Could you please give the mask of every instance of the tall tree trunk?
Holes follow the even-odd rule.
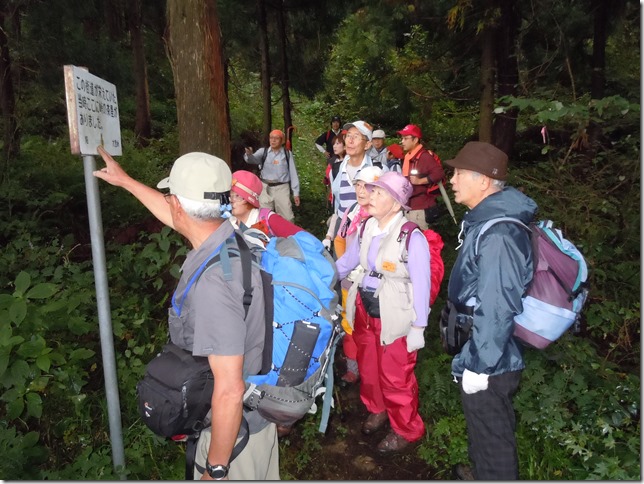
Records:
[[[260,74],[261,80],[261,86],[263,105],[263,122],[262,141],[264,146],[268,145],[268,135],[272,128],[272,110],[271,87],[271,69],[269,53],[268,26],[265,0],[258,0],[257,4],[258,12],[258,19],[260,32],[259,45],[261,57],[261,70]]]
[[[216,8],[216,0],[168,0],[167,6],[169,58],[172,66],[176,97],[179,137],[179,150],[181,155],[193,151],[203,151],[219,157],[230,163],[231,152],[230,129],[228,122],[228,102],[226,90],[220,28]]]
[[[134,132],[138,146],[143,147],[148,145],[151,134],[151,119],[147,69],[142,32],[142,19],[141,0],[130,0],[127,5],[128,24],[131,37],[133,58],[133,63],[136,91],[136,112]]]
[[[605,53],[607,37],[607,29],[610,12],[609,6],[609,2],[605,0],[593,0],[594,28],[594,34],[592,64],[591,87],[591,97],[594,99],[600,99],[604,97],[605,85]]]
[[[8,42],[6,19],[8,6],[6,0],[0,0],[0,109],[2,113],[4,128],[3,139],[4,143],[3,152],[4,159],[8,161],[19,154],[20,150],[20,133],[17,123],[15,107],[15,95],[12,74],[12,66]]]
[[[288,137],[288,129],[292,124],[292,107],[290,99],[289,86],[289,78],[288,67],[286,21],[284,14],[284,7],[283,0],[279,0],[277,12],[279,39],[280,37],[280,45],[279,43],[282,67],[281,80],[284,126],[284,130]]]
[[[497,32],[497,52],[496,56],[497,62],[497,96],[516,95],[518,88],[518,66],[515,43],[520,23],[519,4],[514,0],[501,0],[501,16],[500,25]],[[500,149],[509,155],[513,149],[516,132],[518,110],[514,108],[502,114],[496,115],[493,126],[493,143]]]
[[[481,89],[478,140],[485,142],[492,143],[492,128],[494,101],[495,75],[495,65],[494,32],[492,26],[486,25],[481,35],[482,54],[481,57]]]

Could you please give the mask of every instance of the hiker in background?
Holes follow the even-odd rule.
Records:
[[[436,198],[440,195],[438,184],[446,176],[442,167],[421,143],[422,133],[419,127],[410,123],[406,127],[399,131],[402,147],[406,153],[404,159],[402,170],[402,174],[409,179],[414,189],[409,201],[410,209],[406,214],[407,218],[417,224],[423,230],[428,228],[427,216],[426,211],[436,206]]]
[[[263,186],[261,181],[254,173],[244,170],[239,170],[232,173],[232,183],[230,199],[232,216],[231,223],[243,232],[249,228],[257,228],[269,236],[288,237],[304,229],[286,220],[278,214],[265,208],[260,208],[259,200]]]
[[[338,232],[334,240],[335,257],[339,258],[346,252],[346,246],[351,244],[358,235],[358,230],[368,217],[369,193],[366,188],[366,184],[376,180],[384,173],[380,167],[373,166],[363,168],[356,176],[354,180],[357,202],[343,213]],[[343,350],[346,360],[346,372],[340,379],[347,384],[356,383],[359,379],[359,370],[357,362],[357,348],[352,335],[353,330],[346,320],[346,315],[343,310],[342,317],[342,326],[345,332],[342,342]],[[341,280],[342,306],[346,308],[346,299],[350,288],[359,271],[357,268],[345,278]]]
[[[418,349],[425,346],[424,333],[430,308],[429,300],[431,281],[429,248],[424,235],[418,230],[412,231],[409,237],[408,263],[400,263],[401,245],[400,230],[407,221],[404,215],[412,189],[410,182],[399,173],[388,172],[365,186],[370,192],[368,212],[371,217],[365,222],[363,233],[348,246],[347,251],[336,263],[340,280],[346,277],[355,269],[360,268],[348,294],[346,309],[347,322],[353,327],[353,335],[357,348],[358,365],[361,379],[360,396],[369,413],[362,426],[362,432],[369,435],[384,427],[388,421],[392,428],[377,446],[377,451],[382,454],[401,451],[424,436],[425,426],[418,412],[418,385],[414,372]]]
[[[280,130],[275,129],[269,133],[269,147],[260,148],[255,152],[249,147],[245,148],[244,160],[250,164],[259,165],[260,177],[264,187],[260,197],[260,206],[273,210],[292,223],[294,219],[290,195],[292,190],[295,205],[300,207],[299,180],[293,153],[284,147],[285,137],[284,133]]]
[[[386,136],[384,131],[382,129],[378,129],[373,131],[372,140],[372,147],[368,150],[368,154],[372,160],[372,164],[381,168],[386,168],[387,158],[387,150],[385,146],[385,140]]]
[[[353,180],[362,168],[373,165],[366,151],[370,148],[373,130],[371,126],[364,121],[360,120],[352,123],[347,123],[342,128],[348,131],[344,136],[346,151],[346,156],[339,166],[336,176],[331,173],[331,187],[334,211],[328,222],[328,230],[323,243],[329,249],[337,232],[338,224],[343,213],[355,203],[356,195]]]
[[[530,236],[524,229],[514,224],[497,224],[491,227],[479,241],[478,256],[475,255],[475,242],[482,227],[488,220],[499,217],[515,217],[527,225],[534,217],[538,207],[533,200],[512,187],[505,187],[508,157],[505,153],[489,143],[469,142],[447,164],[455,169],[450,181],[456,202],[465,205],[469,211],[465,213],[461,229],[464,239],[459,239],[459,252],[450,276],[448,286],[448,301],[456,306],[451,309],[472,319],[473,325],[470,338],[452,361],[452,374],[459,383],[468,436],[468,450],[474,478],[484,480],[507,480],[519,478],[515,428],[515,416],[511,399],[518,388],[524,364],[521,346],[513,336],[515,316],[522,312],[522,298],[532,278],[533,270]],[[459,464],[455,469],[456,477],[467,477],[467,467]]]
[[[331,129],[321,134],[315,141],[315,145],[318,150],[326,156],[327,162],[333,155],[333,138],[339,134],[341,125],[341,118],[336,115],[331,118]]]
[[[402,147],[398,144],[392,144],[387,147],[387,161],[386,165],[389,171],[394,171],[400,173],[402,172],[402,162],[404,155]]]
[[[333,206],[333,196],[330,188],[331,184],[331,178],[337,176],[340,165],[346,155],[346,151],[345,138],[346,130],[342,130],[339,134],[334,136],[333,141],[333,154],[329,160],[325,172],[324,184],[329,187],[328,194],[328,200],[332,208]],[[331,208],[331,214],[333,211]]]
[[[242,302],[244,293],[239,258],[231,260],[234,278],[227,281],[220,266],[213,266],[186,297],[181,296],[189,286],[189,279],[207,257],[235,231],[233,225],[222,217],[222,208],[228,204],[232,177],[225,161],[208,154],[195,152],[183,155],[174,162],[169,176],[158,183],[157,188],[170,189],[164,194],[131,178],[101,146],[97,150],[107,165],[93,175],[130,192],[161,221],[184,236],[192,247],[185,260],[175,294],[183,300],[179,315],[174,304],[169,311],[170,339],[174,344],[196,356],[207,357],[216,383],[212,396],[211,426],[202,431],[198,440],[194,476],[199,479],[205,471],[205,478],[240,480],[279,479],[279,448],[275,424],[269,422],[256,412],[248,412],[246,416],[251,436],[244,450],[230,463],[231,454],[240,430],[243,412],[242,400],[245,389],[244,375],[257,373],[261,369],[265,329],[263,297],[253,298],[246,318]],[[259,267],[253,267],[252,286],[255,294],[263,294]]]

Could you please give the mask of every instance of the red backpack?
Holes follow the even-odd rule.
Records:
[[[439,292],[444,275],[444,263],[441,254],[442,249],[444,245],[442,238],[438,233],[431,229],[427,229],[421,231],[427,240],[430,252],[430,270],[431,278],[430,301],[430,305],[433,304]],[[407,255],[409,247],[410,233],[416,229],[420,230],[419,226],[413,222],[409,221],[402,225],[398,241],[405,239],[405,248],[403,254],[403,260],[407,263]]]

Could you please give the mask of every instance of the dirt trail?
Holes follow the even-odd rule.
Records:
[[[320,451],[303,450],[307,441],[302,434],[305,430],[301,421],[294,427],[290,435],[281,438],[281,467],[283,471],[282,479],[316,480],[434,480],[432,468],[417,455],[417,445],[412,446],[403,453],[383,456],[376,451],[376,446],[389,430],[389,425],[370,436],[361,433],[361,424],[367,416],[366,409],[359,398],[359,385],[356,384],[344,387],[336,386],[335,397],[335,407],[330,418],[326,434],[322,435],[315,429],[321,447]],[[300,452],[314,454],[303,470],[298,470],[296,463]],[[336,383],[345,366],[340,348],[336,355]]]

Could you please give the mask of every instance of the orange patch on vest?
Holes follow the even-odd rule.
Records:
[[[394,272],[396,271],[396,264],[393,262],[388,261],[384,261],[382,265],[382,269],[385,271]]]

